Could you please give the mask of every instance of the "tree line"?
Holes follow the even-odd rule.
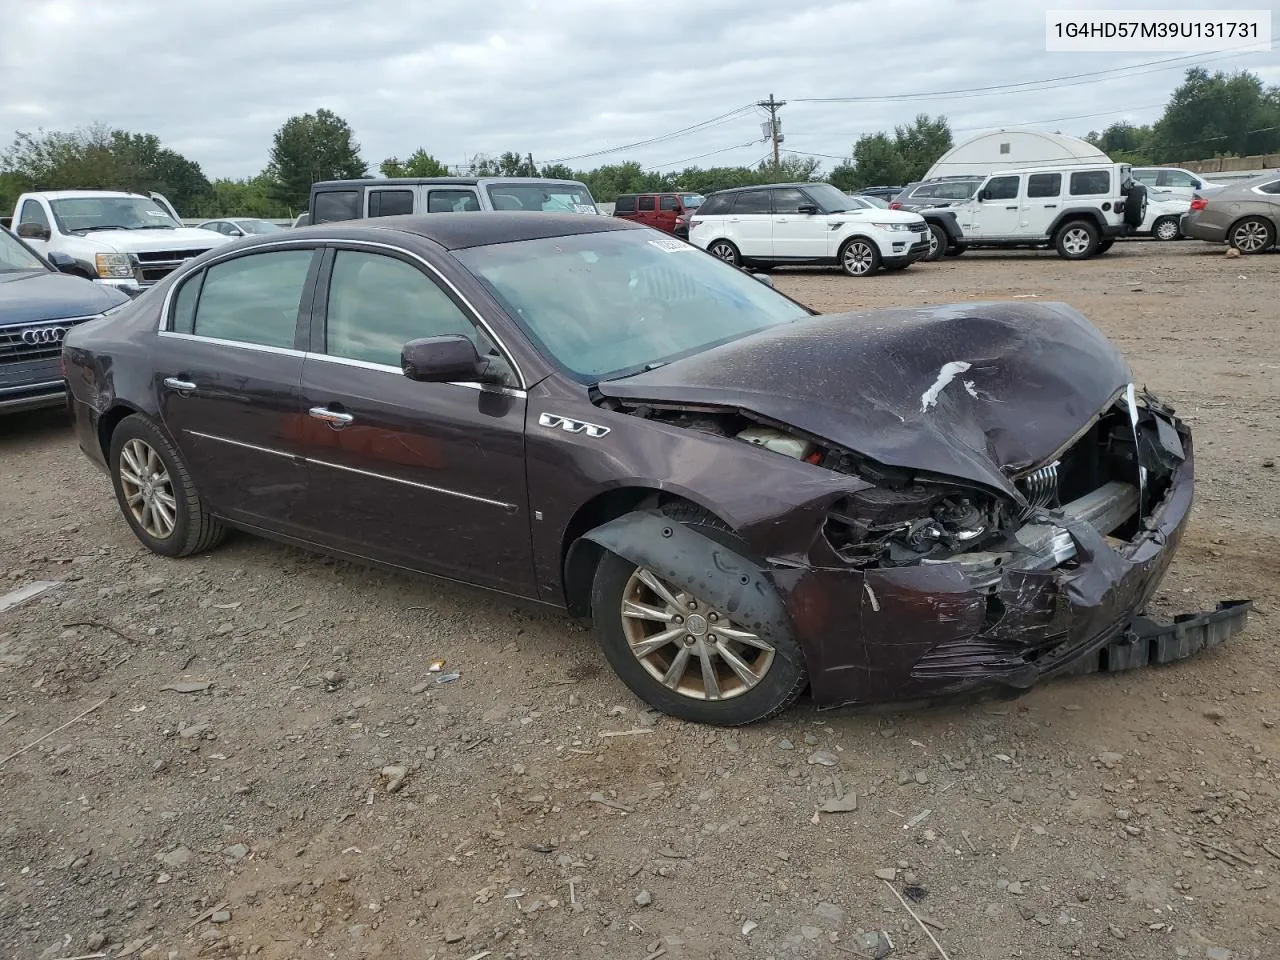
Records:
[[[19,193],[35,189],[92,188],[163,192],[186,217],[250,216],[285,219],[305,210],[312,182],[371,175],[349,122],[327,109],[289,118],[274,135],[267,167],[253,177],[207,179],[198,163],[164,146],[156,136],[97,125],[72,131],[18,132],[11,145],[0,154],[0,211],[9,211]],[[954,142],[947,118],[922,115],[895,130],[863,135],[853,144],[849,157],[825,171],[817,158],[787,150],[776,165],[771,158],[752,166],[689,167],[676,171],[652,171],[631,160],[579,171],[564,164],[537,165],[530,153],[518,151],[476,156],[461,166],[449,167],[420,146],[405,158],[387,157],[377,167],[381,176],[545,176],[583,181],[600,202],[612,202],[619,193],[679,190],[704,193],[726,188],[772,182],[825,180],[847,191],[880,184],[901,185],[919,179]],[[1280,152],[1280,87],[1267,88],[1256,75],[1246,71],[1229,74],[1192,68],[1173,93],[1159,121],[1143,127],[1120,122],[1084,137],[1119,163],[1171,163],[1196,157],[1239,156]]]

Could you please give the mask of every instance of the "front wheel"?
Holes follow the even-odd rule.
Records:
[[[726,240],[718,240],[711,243],[707,248],[707,252],[719,259],[736,267],[741,267],[741,259],[737,248],[730,242]]]
[[[782,711],[797,699],[807,681],[803,654],[790,636],[761,636],[681,584],[671,582],[612,553],[605,552],[596,571],[592,593],[592,615],[595,638],[621,680],[640,698],[665,714],[694,722],[725,726],[739,726],[759,721]]]
[[[929,224],[928,228],[930,233],[929,250],[923,260],[928,261],[936,261],[948,250],[949,240],[945,230],[937,224]]]
[[[1159,217],[1152,226],[1152,236],[1162,241],[1173,241],[1181,238],[1178,218],[1173,216]]]
[[[1095,225],[1085,220],[1075,220],[1062,226],[1055,239],[1055,245],[1060,257],[1071,260],[1080,260],[1088,258],[1097,252],[1099,244],[1099,231]]]
[[[841,249],[839,258],[841,269],[848,275],[854,277],[864,277],[873,273],[879,268],[881,259],[878,249],[872,241],[859,237],[855,237],[848,241]]]
[[[1253,254],[1262,252],[1274,245],[1276,238],[1274,227],[1266,220],[1256,217],[1250,217],[1239,222],[1231,228],[1228,237],[1229,244],[1243,254]]]
[[[154,553],[171,557],[182,557],[209,549],[224,539],[225,529],[205,509],[179,451],[153,423],[142,415],[134,414],[121,421],[112,434],[109,455],[111,478],[122,514],[138,539]]]

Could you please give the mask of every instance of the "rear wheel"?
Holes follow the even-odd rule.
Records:
[[[1099,241],[1099,230],[1093,223],[1085,220],[1075,220],[1064,224],[1059,230],[1055,238],[1055,245],[1060,257],[1071,260],[1081,260],[1093,255],[1098,251]]]
[[[929,251],[923,259],[927,261],[934,261],[940,258],[948,250],[949,239],[944,229],[936,224],[929,224],[930,240]]]
[[[597,567],[592,592],[592,618],[595,637],[621,680],[639,697],[664,713],[690,721],[725,726],[736,726],[756,722],[782,711],[799,697],[807,678],[802,651],[791,636],[762,636],[681,583],[673,582],[607,551]],[[699,525],[695,510],[684,521]],[[703,516],[702,523],[723,527]]]
[[[840,252],[839,260],[841,268],[847,275],[855,277],[864,277],[873,273],[880,267],[881,259],[876,244],[866,238],[854,237],[845,243]]]
[[[179,451],[151,421],[135,413],[121,421],[112,434],[109,455],[110,471],[118,502],[124,518],[140,541],[155,553],[172,557],[181,557],[213,548],[225,537],[225,529],[205,509]]]
[[[741,259],[738,251],[734,244],[726,240],[718,240],[711,243],[707,248],[707,252],[716,257],[734,266],[741,266]]]
[[[1228,235],[1228,243],[1243,254],[1253,254],[1262,252],[1275,245],[1276,235],[1273,225],[1266,220],[1258,217],[1250,217],[1240,221],[1231,228]]]
[[[1181,237],[1178,217],[1172,216],[1165,216],[1157,219],[1152,226],[1152,236],[1162,241],[1174,241]]]

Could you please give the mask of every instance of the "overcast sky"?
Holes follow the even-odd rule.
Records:
[[[1268,84],[1280,84],[1280,53],[1045,53],[1045,9],[1106,4],[996,0],[535,0],[0,0],[0,145],[7,145],[16,130],[68,129],[96,122],[159,136],[167,145],[199,163],[210,178],[252,176],[265,166],[273,133],[287,117],[327,106],[351,122],[372,171],[388,155],[405,156],[421,145],[445,163],[459,163],[475,153],[531,152],[539,164],[656,138],[730,113],[770,94],[790,102],[780,113],[788,150],[845,157],[857,136],[908,121],[921,112],[947,115],[957,138],[999,126],[1028,125],[1080,135],[1119,120],[1154,120],[1188,65],[1255,70]],[[760,111],[753,108],[688,133],[632,149],[569,160],[578,169],[631,158],[655,168],[754,163],[764,156]],[[1055,88],[931,97],[898,102],[804,103],[803,98],[869,97],[965,90],[1129,67],[1124,72],[1067,81]],[[1205,0],[1134,0],[1128,6],[1164,9],[1211,7]],[[1276,1],[1232,0],[1231,7],[1277,8]],[[1182,55],[1186,61],[1138,67]]]

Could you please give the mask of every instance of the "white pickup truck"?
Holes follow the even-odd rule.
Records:
[[[230,239],[213,231],[184,227],[172,205],[162,195],[92,190],[66,190],[27,193],[19,196],[10,228],[36,251],[57,264],[63,272],[81,275],[98,283],[113,286],[134,297],[186,261]]]

